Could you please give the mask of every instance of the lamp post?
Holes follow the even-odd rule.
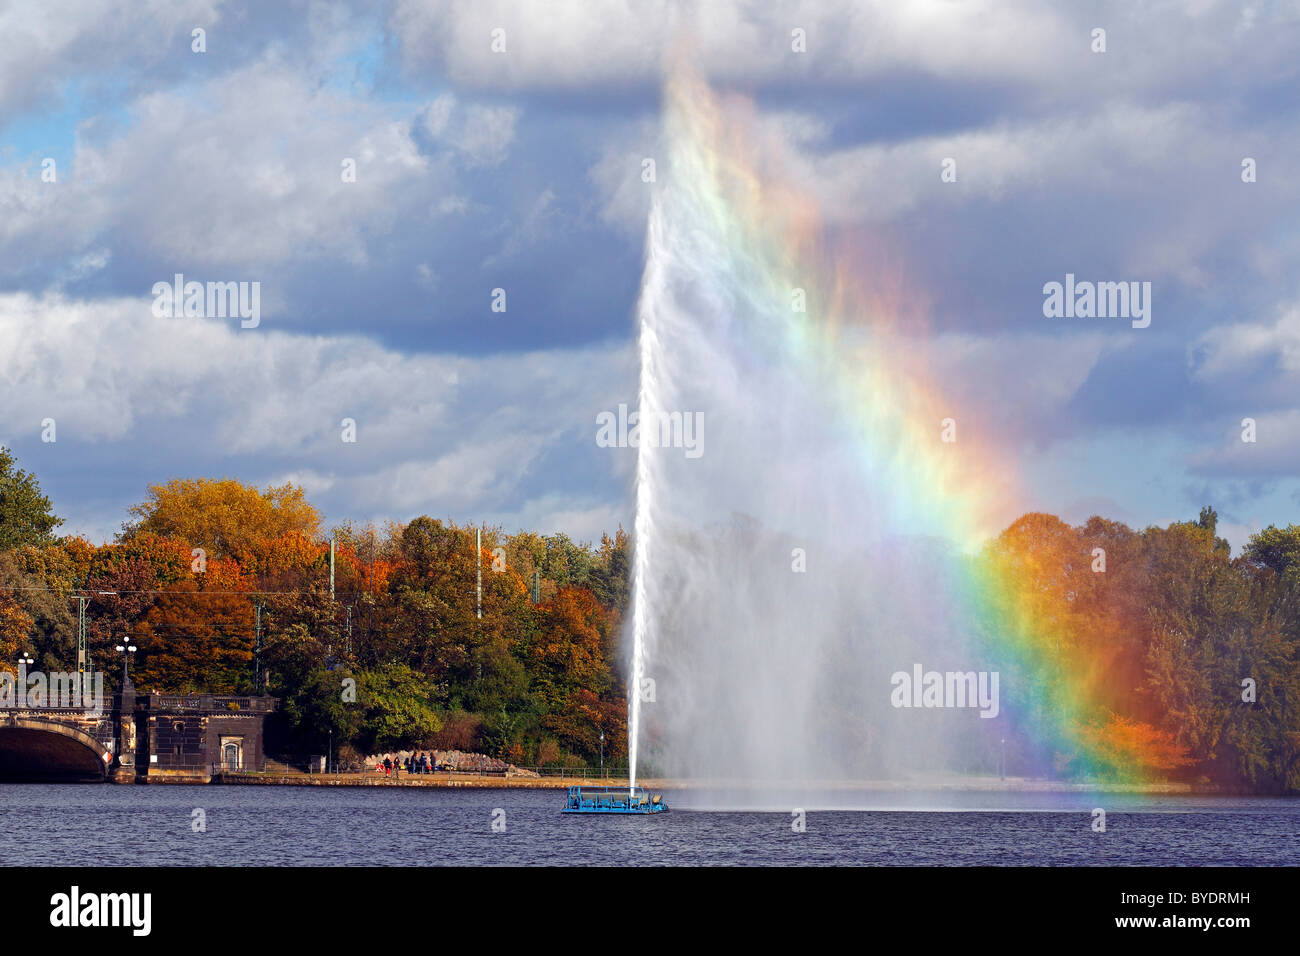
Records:
[[[129,657],[137,651],[137,647],[128,640],[115,646],[115,650],[122,655],[123,665],[122,681],[118,691],[114,719],[116,725],[115,748],[117,759],[114,779],[124,779],[129,781],[133,777],[135,762],[134,751],[136,742],[135,725],[135,692],[129,676]]]
[[[129,675],[129,663],[130,655],[134,654],[137,650],[136,646],[129,643],[125,645],[116,645],[115,650],[123,655],[123,674],[122,687],[128,686],[130,682]]]
[[[1002,781],[1005,781],[1005,736],[1001,740],[1000,776]]]
[[[601,776],[604,777],[603,762],[603,753],[605,736],[603,730],[600,733],[600,754]]]
[[[18,657],[18,668],[13,707],[19,710],[25,709],[27,705],[27,670],[36,661],[25,651],[21,651]]]

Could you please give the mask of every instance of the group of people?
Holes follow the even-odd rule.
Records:
[[[408,774],[428,774],[440,769],[436,763],[436,758],[428,753],[410,754],[396,762],[391,756],[386,756],[382,764],[375,769],[382,769],[386,776],[393,775],[400,776],[400,772],[404,769]]]

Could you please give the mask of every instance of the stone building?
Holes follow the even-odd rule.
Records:
[[[255,696],[228,696],[205,694],[183,695],[154,693],[136,696],[135,717],[134,775],[138,782],[152,782],[208,780],[218,772],[261,771],[264,767],[264,719],[275,707],[275,698]]]

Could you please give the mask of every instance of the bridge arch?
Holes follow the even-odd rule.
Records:
[[[0,717],[0,780],[88,781],[101,782],[107,779],[111,755],[100,742],[83,728],[55,719],[10,715]]]

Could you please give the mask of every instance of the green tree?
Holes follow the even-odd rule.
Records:
[[[356,741],[362,736],[363,710],[359,705],[344,699],[345,680],[355,677],[351,672],[318,667],[294,683],[284,698],[282,713],[290,726],[294,741],[300,750],[315,754],[324,754],[332,742],[336,748]]]
[[[372,671],[360,672],[357,676],[356,705],[363,715],[358,742],[367,754],[407,748],[421,743],[441,729],[442,721],[434,708],[429,680],[404,664],[389,664]]]
[[[1300,567],[1300,525],[1292,525],[1280,529],[1272,525],[1252,536],[1243,552],[1243,556],[1254,565],[1266,567],[1280,575],[1295,574]]]
[[[16,467],[16,460],[8,448],[0,445],[0,552],[28,545],[40,547],[55,543],[56,539],[52,533],[64,520],[53,514],[51,501],[43,494],[34,475]]]

